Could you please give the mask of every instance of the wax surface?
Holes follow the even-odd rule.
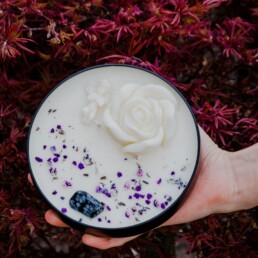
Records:
[[[29,142],[29,156],[32,173],[37,186],[50,203],[63,214],[83,224],[106,228],[116,228],[134,225],[151,219],[166,211],[182,194],[187,187],[195,168],[198,155],[198,141],[196,125],[189,108],[178,93],[162,79],[150,73],[134,68],[119,66],[107,66],[85,71],[74,76],[65,81],[60,85],[48,96],[40,107],[32,124]],[[116,139],[106,124],[102,122],[104,112],[96,112],[92,109],[84,109],[89,106],[89,89],[96,89],[104,80],[107,84],[108,91],[111,96],[120,90],[122,86],[130,83],[136,85],[158,85],[170,93],[176,104],[172,126],[165,130],[171,130],[172,136],[166,141],[145,152],[124,152],[124,144]],[[76,193],[85,192],[95,199],[90,207],[98,206],[98,212],[94,212],[89,216],[82,212],[82,208],[76,210],[74,205],[70,205],[71,199]],[[106,105],[106,92],[98,108],[101,109]],[[140,120],[143,113],[136,111],[136,117]],[[93,111],[94,120],[89,116]]]

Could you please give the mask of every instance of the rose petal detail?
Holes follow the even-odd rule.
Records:
[[[165,129],[165,140],[169,142],[174,133],[176,128],[175,118],[175,105],[174,105],[170,102],[166,100],[163,100],[159,102],[163,110],[163,125]]]
[[[144,87],[140,87],[135,91],[134,95],[141,96],[143,96],[147,98],[150,98],[158,100],[166,99],[170,101],[174,104],[176,105],[177,102],[176,99],[170,91],[164,87],[160,86],[162,85],[146,84],[148,85],[144,85]]]
[[[114,117],[118,118],[121,110],[121,107],[125,101],[131,97],[135,91],[139,86],[138,84],[129,83],[129,84],[124,85],[121,89],[114,94],[112,99],[111,102],[111,111],[114,116]]]
[[[153,100],[149,100],[148,102],[150,105],[149,113],[150,117],[147,118],[147,123],[141,123],[134,121],[137,119],[134,119],[131,115],[130,117],[131,110],[128,108],[127,110],[129,114],[128,115],[124,115],[124,123],[122,124],[124,129],[130,132],[131,132],[132,135],[136,135],[137,139],[141,139],[142,140],[152,138],[157,134],[158,129],[162,124],[162,110],[157,101]],[[140,99],[135,97],[135,101],[140,101]]]
[[[151,147],[157,146],[161,144],[164,136],[164,132],[162,128],[160,128],[158,132],[158,133],[155,138],[150,139],[135,143],[131,144],[128,145],[123,148],[123,151],[129,153],[139,153],[143,152]]]
[[[107,108],[104,112],[103,117],[103,121],[106,126],[110,131],[113,136],[119,141],[123,143],[127,143],[134,142],[137,140],[136,138],[129,135],[124,132],[113,118],[110,113],[110,110],[108,109]]]

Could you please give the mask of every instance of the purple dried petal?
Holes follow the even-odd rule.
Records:
[[[98,187],[97,185],[96,190],[97,193],[102,191],[102,189],[99,185]]]
[[[52,195],[56,195],[57,193],[57,191],[55,189],[52,193]]]
[[[137,172],[137,176],[140,177],[144,176],[143,175],[143,171],[140,167]]]
[[[166,208],[166,204],[165,203],[161,203],[161,208],[164,209]]]
[[[111,210],[110,206],[106,206],[107,210],[110,211],[111,211]]]
[[[117,177],[120,177],[118,178],[122,177],[122,172],[117,172]]]
[[[72,183],[68,181],[65,180],[63,185],[66,187],[71,187],[72,185]]]
[[[67,146],[65,144],[62,146],[64,150],[65,148],[66,150]]]
[[[103,192],[108,198],[111,198],[111,194],[107,191]]]
[[[126,210],[125,215],[125,217],[129,218],[130,216],[130,215]]]
[[[52,162],[50,157],[47,161],[47,163],[50,167],[52,164]]]
[[[56,153],[54,153],[55,158],[56,157],[60,157],[60,154]]]
[[[129,195],[128,199],[132,199],[132,197],[133,196]]]
[[[107,223],[111,223],[111,221],[109,220],[107,220]]]
[[[103,220],[100,218],[98,218],[98,222],[101,222]]]
[[[136,193],[133,195],[136,199],[139,199],[140,198],[140,194]]]
[[[144,198],[146,196],[143,194],[139,194],[140,199],[141,198]]]
[[[53,160],[53,162],[56,162],[54,163],[58,162],[58,158],[56,157],[54,157]]]
[[[157,182],[157,184],[159,184],[163,181],[162,180],[160,177]]]
[[[105,189],[104,189],[99,186],[98,187],[97,185],[96,190],[97,193],[101,193],[105,195],[110,198],[111,198],[111,193],[107,191],[109,190]]]
[[[153,197],[152,194],[147,194],[147,199],[149,200]]]
[[[62,208],[61,211],[62,213],[66,213],[67,211],[67,209],[66,208]]]
[[[150,200],[145,200],[145,203],[149,205],[150,204]]]
[[[135,191],[141,191],[141,185],[137,185],[135,188]]]
[[[56,151],[56,147],[55,146],[51,146],[50,149],[53,153],[54,152]]]
[[[54,133],[55,131],[53,127],[50,131],[50,133]]]
[[[159,204],[157,200],[154,200],[153,204],[156,208],[157,206],[158,208]]]
[[[56,129],[57,128],[59,130],[61,130],[61,125],[57,125]]]
[[[63,158],[66,159],[67,159],[68,156],[67,155],[63,155]]]
[[[80,170],[84,169],[84,166],[81,162],[80,164],[79,162],[78,167]]]
[[[35,157],[35,160],[40,163],[43,162],[43,159],[39,157]]]
[[[71,163],[76,166],[78,164],[76,163],[78,162],[74,161]]]

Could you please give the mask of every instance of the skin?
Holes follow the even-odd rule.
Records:
[[[258,143],[252,146],[237,152],[228,152],[220,149],[200,127],[201,151],[199,167],[191,190],[179,209],[172,217],[161,226],[166,226],[190,222],[216,213],[226,213],[255,207],[258,203],[258,154]],[[82,238],[82,242],[89,246],[101,249],[106,249],[122,245],[138,236],[122,238],[102,238],[86,234]],[[48,210],[45,215],[46,221],[53,226],[64,227],[68,227],[65,223],[61,221],[57,214],[52,210]],[[33,183],[29,174],[28,178],[31,183]]]

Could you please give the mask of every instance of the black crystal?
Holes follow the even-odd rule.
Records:
[[[90,218],[93,218],[99,215],[104,209],[104,205],[87,192],[83,191],[78,191],[74,193],[69,202],[71,208],[81,213]]]

